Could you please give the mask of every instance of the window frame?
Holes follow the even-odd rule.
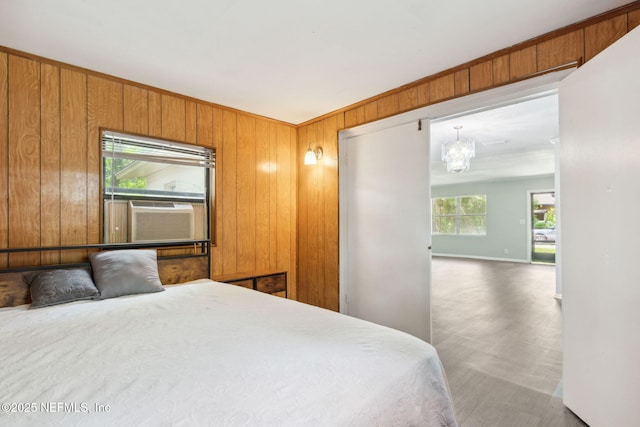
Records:
[[[215,176],[216,150],[212,147],[207,147],[195,144],[174,141],[166,138],[119,131],[100,127],[100,208],[102,221],[101,228],[101,234],[104,239],[106,223],[104,208],[106,201],[113,200],[140,200],[166,202],[198,203],[204,205],[206,226],[205,239],[210,241],[214,246],[214,232],[215,226],[212,222],[215,210],[214,202],[216,195],[211,193],[215,191]],[[200,167],[204,168],[204,186],[203,197],[189,197],[187,193],[177,192],[177,196],[166,195],[170,191],[148,190],[143,193],[122,191],[108,191],[114,189],[113,184],[107,187],[105,173],[105,163],[110,156],[111,150],[105,150],[105,138],[106,134],[117,135],[118,140],[129,138],[133,140],[150,141],[159,145],[174,146],[178,149],[182,148],[187,150],[191,149],[195,152],[207,153],[200,165],[190,161],[181,161],[179,158],[177,162],[158,160],[157,157],[149,156],[150,160],[145,160],[143,155],[137,154],[130,157],[126,155],[115,156],[119,158],[132,158],[153,163],[160,163],[175,164],[185,166]],[[165,240],[157,240],[161,243]]]
[[[431,225],[432,235],[453,236],[484,237],[487,235],[487,197],[486,193],[478,193],[476,194],[472,194],[452,196],[436,197],[432,197],[431,202]],[[470,214],[465,214],[461,213],[461,199],[470,197],[482,197],[484,200],[484,213],[480,214],[476,213]],[[480,233],[461,233],[460,228],[461,218],[467,218],[470,217],[480,217],[484,218],[484,232]],[[449,199],[455,199],[455,213],[451,214],[436,215],[434,207],[437,200],[446,200]],[[434,231],[437,218],[453,218],[454,222],[454,232],[440,232]]]

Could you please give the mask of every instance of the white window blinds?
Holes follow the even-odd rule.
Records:
[[[117,158],[133,160],[138,160],[187,166],[195,166],[207,168],[215,168],[215,155],[213,150],[207,148],[183,144],[138,136],[134,136],[110,131],[103,131],[102,136],[102,156],[105,158]]]

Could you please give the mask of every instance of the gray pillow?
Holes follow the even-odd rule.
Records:
[[[36,308],[71,302],[81,300],[96,299],[100,298],[99,292],[92,280],[91,275],[87,270],[81,269],[61,269],[57,270],[39,271],[26,274],[23,276],[25,281],[30,285],[30,289],[32,302],[29,308]]]
[[[112,298],[132,294],[148,293],[164,291],[164,287],[160,281],[157,262],[157,255],[155,250],[116,250],[93,253],[89,254],[95,283],[103,299]]]

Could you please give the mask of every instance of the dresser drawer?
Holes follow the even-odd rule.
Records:
[[[273,293],[286,291],[286,274],[278,274],[276,275],[261,277],[256,278],[256,290],[267,293]]]
[[[231,284],[247,288],[252,289],[253,289],[253,279],[246,279],[242,280],[228,282]]]

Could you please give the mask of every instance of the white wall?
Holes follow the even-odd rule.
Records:
[[[529,216],[527,200],[528,196],[527,192],[531,190],[554,190],[554,178],[551,174],[547,176],[488,182],[466,183],[455,185],[432,186],[432,197],[448,197],[461,195],[486,194],[487,198],[487,236],[466,236],[432,235],[433,255],[452,255],[456,256],[527,262],[531,251],[530,242]]]
[[[638,278],[640,251],[637,226],[640,209],[640,133],[638,129],[640,109],[640,28],[636,28],[564,80],[560,86],[560,142],[561,238],[563,306],[564,403],[592,427],[630,427],[640,425],[640,282]]]

